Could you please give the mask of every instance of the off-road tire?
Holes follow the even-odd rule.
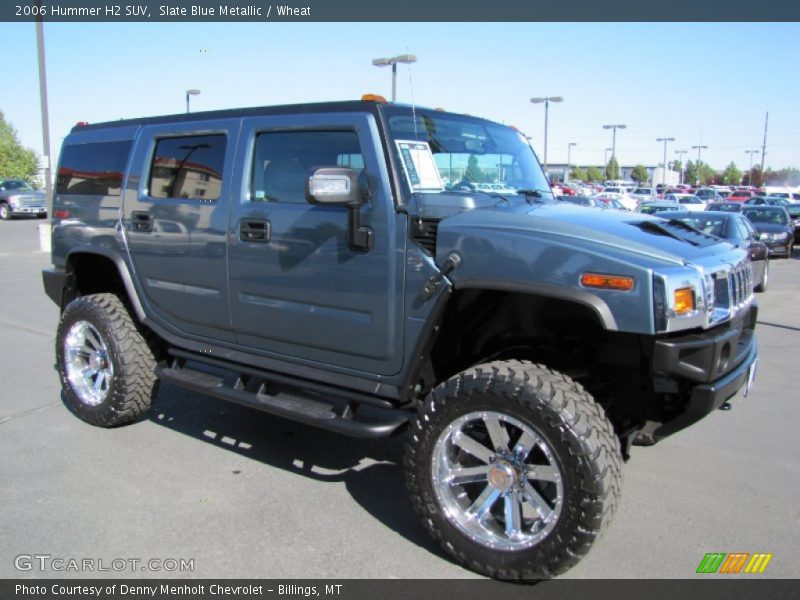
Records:
[[[553,577],[572,567],[584,556],[607,525],[618,503],[621,481],[622,456],[619,441],[603,410],[581,386],[567,376],[540,365],[521,361],[497,361],[473,367],[445,381],[430,392],[410,429],[405,454],[406,482],[413,506],[431,535],[460,564],[479,573],[500,579],[527,581]],[[447,518],[437,499],[433,481],[432,452],[442,431],[456,419],[468,413],[487,410],[503,413],[533,426],[551,448],[562,473],[564,489],[562,510],[554,528],[534,546],[520,550],[500,550],[489,548],[470,539]]]
[[[57,365],[64,393],[65,404],[81,419],[96,426],[113,427],[137,420],[147,412],[157,392],[156,361],[150,346],[136,326],[130,314],[121,300],[114,294],[103,293],[79,297],[68,304],[61,317],[56,338],[56,351]],[[69,380],[66,372],[65,355],[65,338],[73,324],[80,321],[89,322],[99,333],[108,347],[108,358],[113,366],[113,376],[104,400],[95,406],[81,400]]]

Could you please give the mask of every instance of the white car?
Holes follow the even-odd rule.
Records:
[[[637,200],[640,206],[644,202],[653,201],[655,194],[652,188],[644,187],[637,187],[632,190],[629,195]]]
[[[706,207],[706,202],[697,196],[692,194],[685,194],[671,193],[664,196],[664,201],[675,201],[680,205],[682,209],[690,211],[703,211]]]
[[[626,187],[611,186],[607,186],[597,195],[602,195],[608,197],[613,197],[620,201],[620,203],[624,206],[626,210],[633,211],[637,209],[639,203],[637,199],[629,195]]]

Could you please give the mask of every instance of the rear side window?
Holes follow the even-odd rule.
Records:
[[[257,136],[251,182],[251,200],[300,204],[306,202],[306,185],[308,177],[313,168],[343,166],[362,171],[364,167],[363,159],[357,135],[354,131],[293,131],[261,133]]]
[[[220,197],[226,144],[226,136],[222,134],[187,136],[158,139],[150,168],[149,195],[155,198],[162,198],[216,200]]]
[[[116,196],[120,195],[124,173],[131,147],[131,141],[117,141],[67,145],[62,148],[60,167],[57,178],[56,193],[63,195],[89,195]]]

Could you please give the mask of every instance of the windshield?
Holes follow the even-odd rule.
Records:
[[[749,209],[742,212],[752,223],[762,223],[782,225],[787,225],[788,221],[788,215],[783,209],[770,209],[764,208],[762,209]]]
[[[475,118],[420,109],[413,111],[409,108],[387,107],[388,127],[392,138],[392,149],[400,159],[411,192],[439,193],[446,192],[482,192],[498,194],[513,194],[520,190],[544,192],[550,197],[550,189],[540,166],[525,137],[513,129]]]
[[[2,188],[8,190],[14,190],[31,191],[34,189],[31,185],[24,181],[14,180],[7,180],[2,183]]]

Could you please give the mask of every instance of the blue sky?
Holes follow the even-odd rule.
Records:
[[[200,88],[203,94],[192,99],[193,110],[360,98],[367,91],[390,96],[390,70],[373,67],[370,59],[409,52],[419,56],[416,65],[398,67],[398,101],[464,112],[515,125],[531,136],[537,152],[542,156],[544,107],[529,103],[531,96],[564,96],[565,102],[550,107],[548,162],[566,162],[568,142],[574,142],[572,163],[600,164],[612,133],[601,128],[604,123],[625,123],[628,129],[617,133],[617,154],[622,164],[655,164],[662,161],[663,146],[656,137],[676,137],[668,149],[668,161],[676,157],[673,150],[708,144],[702,158],[718,169],[733,161],[745,169],[750,161],[744,150],[761,147],[765,112],[770,111],[766,165],[775,168],[800,165],[800,23],[681,24],[405,23],[84,24],[48,23],[45,27],[52,145],[57,154],[62,138],[77,121],[90,122],[183,112],[185,89]],[[17,129],[24,144],[42,154],[34,24],[2,24],[0,108]]]

